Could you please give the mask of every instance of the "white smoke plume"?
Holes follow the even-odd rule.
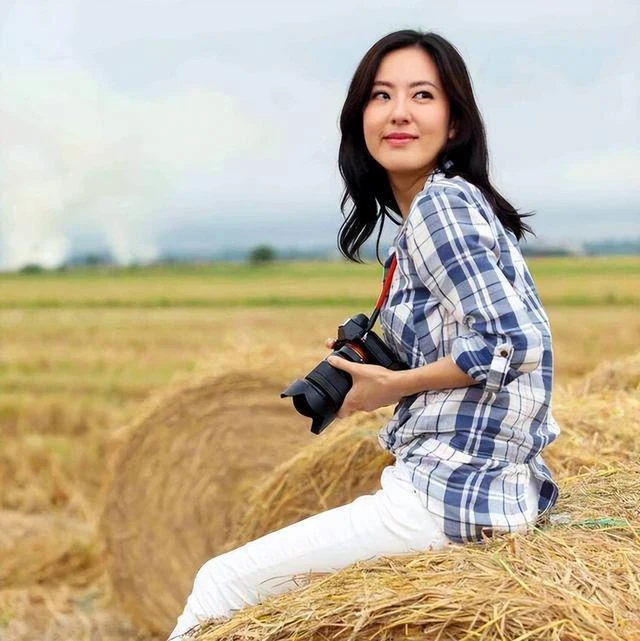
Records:
[[[116,259],[123,263],[151,260],[156,257],[155,232],[171,195],[184,177],[195,171],[213,175],[236,156],[245,154],[264,140],[265,128],[243,113],[225,94],[192,90],[180,94],[153,98],[128,97],[108,89],[81,67],[41,66],[4,69],[0,81],[0,269],[14,269],[33,262],[50,268],[63,262],[70,247],[70,235],[85,231],[100,235]]]

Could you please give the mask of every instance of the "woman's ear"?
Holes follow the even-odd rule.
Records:
[[[457,122],[455,121],[451,121],[449,125],[448,138],[450,140],[454,139],[457,134]]]

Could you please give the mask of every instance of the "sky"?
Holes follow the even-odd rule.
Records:
[[[342,217],[338,206],[342,188],[337,167],[338,118],[351,76],[364,53],[380,36],[403,27],[434,31],[453,42],[466,61],[487,129],[493,183],[518,210],[537,212],[529,221],[541,242],[575,244],[587,240],[640,237],[640,2],[622,0],[519,3],[504,1],[323,0],[319,3],[197,0],[0,0],[0,269],[12,269],[34,262],[53,268],[74,252],[107,249],[122,263],[149,261],[168,251],[214,252],[226,247],[248,247],[264,243],[282,247],[333,245]]]

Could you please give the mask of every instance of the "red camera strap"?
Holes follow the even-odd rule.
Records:
[[[394,253],[390,264],[388,268],[386,276],[383,283],[382,289],[376,304],[375,309],[379,311],[382,307],[388,295],[391,285],[392,280],[395,270],[397,263],[396,255]]]
[[[394,253],[386,274],[383,284],[381,292],[375,306],[368,325],[367,330],[368,332],[372,328],[376,321],[387,297],[390,289],[392,280],[397,264],[396,254]]]

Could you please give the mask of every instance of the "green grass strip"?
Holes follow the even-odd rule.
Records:
[[[35,309],[142,309],[165,308],[208,308],[213,309],[236,308],[255,308],[259,307],[272,308],[288,308],[343,307],[347,306],[361,308],[365,310],[373,306],[374,302],[373,297],[338,297],[261,297],[241,299],[171,298],[83,300],[45,299],[21,300],[0,300],[0,309],[6,310]],[[640,298],[629,296],[621,296],[608,294],[600,297],[568,296],[546,298],[543,302],[545,306],[584,307],[604,306],[611,307],[640,307]]]

